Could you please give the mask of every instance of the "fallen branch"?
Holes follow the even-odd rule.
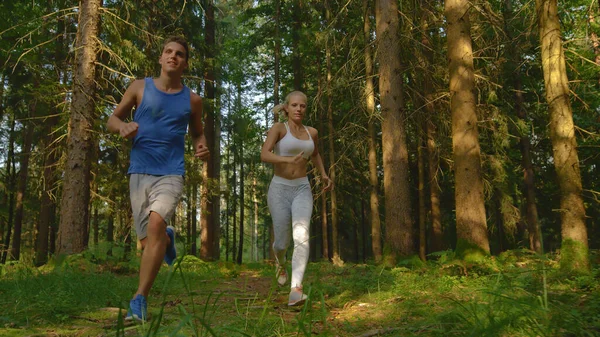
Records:
[[[369,337],[376,336],[382,334],[386,334],[400,329],[396,327],[397,328],[388,328],[371,330],[367,332],[357,336],[355,337]]]

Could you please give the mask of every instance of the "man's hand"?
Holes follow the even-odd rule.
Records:
[[[206,161],[209,159],[210,155],[209,149],[204,145],[205,144],[200,143],[198,145],[197,143],[195,150],[195,154],[194,156],[201,159],[201,160]]]
[[[120,127],[119,132],[120,136],[124,137],[125,138],[130,139],[136,136],[139,126],[136,122],[131,122],[129,123],[125,123]]]
[[[332,180],[327,176],[323,176],[322,178],[322,182],[324,186],[323,189],[323,191],[329,191],[333,190],[334,186],[334,184]]]

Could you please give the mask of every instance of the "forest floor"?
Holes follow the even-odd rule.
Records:
[[[513,251],[472,264],[453,259],[451,251],[436,255],[434,261],[423,263],[412,260],[392,268],[370,264],[349,264],[335,266],[328,262],[310,262],[305,279],[305,291],[311,296],[304,306],[291,308],[287,306],[288,287],[281,288],[276,284],[273,265],[266,263],[247,264],[240,266],[226,262],[207,263],[189,255],[183,258],[175,269],[162,268],[149,299],[150,321],[142,325],[123,321],[124,310],[137,284],[137,257],[128,263],[99,257],[90,251],[38,268],[17,264],[0,265],[0,336],[320,336],[359,337],[382,336],[600,336],[600,300],[599,261],[594,254],[592,274],[575,277],[564,277],[559,273],[557,257],[537,256],[525,251]]]

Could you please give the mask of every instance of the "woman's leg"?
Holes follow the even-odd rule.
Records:
[[[268,193],[268,206],[272,217],[273,225],[274,239],[273,248],[277,262],[280,266],[285,263],[285,255],[290,242],[291,205],[292,194],[290,193],[292,188],[286,185],[271,182]]]
[[[310,221],[313,208],[313,198],[310,186],[309,184],[296,187],[297,192],[292,204],[292,224],[294,245],[294,249],[292,259],[292,271],[291,288],[301,287],[305,270],[308,262],[309,256]]]

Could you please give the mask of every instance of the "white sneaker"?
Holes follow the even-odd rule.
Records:
[[[291,290],[289,295],[288,306],[296,306],[304,304],[308,297],[307,295],[303,293],[302,287],[296,287]]]
[[[288,276],[286,269],[284,266],[277,265],[276,271],[277,281],[280,286],[283,286],[287,282]]]

